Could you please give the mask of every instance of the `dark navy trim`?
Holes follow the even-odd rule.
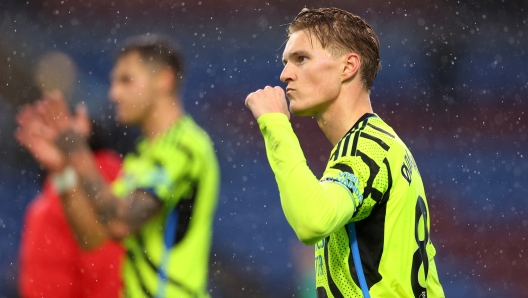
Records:
[[[330,272],[329,263],[329,254],[328,250],[330,239],[330,235],[326,238],[324,250],[325,263],[327,279],[329,288],[332,295],[336,298],[344,298],[343,294],[342,294],[333,280],[333,279]]]
[[[395,138],[395,136],[388,132],[380,128],[369,123],[368,126],[369,126],[374,129],[391,137],[391,138]]]
[[[362,132],[361,135],[361,137],[368,139],[373,141],[379,145],[386,151],[388,151],[390,148],[390,146],[388,145],[382,140],[376,137],[365,132]]]

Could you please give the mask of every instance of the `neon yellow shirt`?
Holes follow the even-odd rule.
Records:
[[[143,139],[137,146],[137,153],[127,154],[124,159],[122,173],[112,186],[116,196],[123,197],[138,189],[152,192],[164,205],[162,211],[146,223],[137,235],[126,238],[127,256],[123,270],[126,297],[208,297],[207,284],[208,263],[211,243],[212,225],[217,202],[219,179],[219,169],[212,143],[206,133],[188,116],[184,116],[165,133],[152,140]],[[167,280],[161,288],[159,276],[164,252],[164,235],[168,214],[177,211],[177,227],[172,246],[166,255]]]
[[[283,209],[287,219],[301,241],[308,244],[315,244],[315,265],[317,297],[363,297],[351,253],[347,226],[348,222],[354,222],[356,230],[362,266],[371,297],[444,297],[434,262],[435,250],[430,237],[430,217],[422,181],[415,162],[407,148],[391,127],[374,114],[365,114],[334,147],[322,179],[317,179],[307,166],[302,150],[285,114],[273,113],[263,115],[257,120],[265,140],[267,155],[278,184]]]

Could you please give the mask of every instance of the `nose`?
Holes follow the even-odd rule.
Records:
[[[288,64],[285,64],[282,72],[280,76],[280,80],[283,82],[287,83],[291,81],[293,81],[294,77],[293,70],[293,66],[292,68],[291,64],[287,63]]]
[[[111,102],[116,102],[118,97],[118,91],[115,83],[111,82],[110,85],[110,87],[108,91],[108,96]]]

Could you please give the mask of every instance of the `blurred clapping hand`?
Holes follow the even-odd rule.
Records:
[[[84,139],[90,135],[91,129],[90,121],[86,107],[82,104],[78,105],[74,115],[72,115],[62,93],[57,90],[45,93],[41,99],[31,105],[25,105],[19,112],[16,117],[18,127],[15,131],[14,135],[20,144],[27,149],[40,165],[50,172],[58,172],[62,171],[66,163],[66,156],[57,144],[67,134],[80,136]]]

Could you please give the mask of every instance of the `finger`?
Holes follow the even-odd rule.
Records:
[[[67,104],[63,94],[62,92],[56,89],[51,92],[50,93],[50,97],[52,102],[54,106],[54,109],[61,114],[65,115],[66,117],[71,115]]]
[[[75,122],[75,128],[77,132],[78,132],[85,137],[89,135],[91,131],[91,124],[86,105],[82,102],[76,106],[74,122]]]
[[[28,105],[25,105],[21,107],[21,108],[17,113],[15,117],[17,124],[20,124],[24,118],[27,113],[27,109]]]
[[[54,127],[53,116],[49,114],[48,110],[46,106],[47,104],[44,100],[40,100],[34,105],[36,114],[40,117],[40,118],[43,124],[49,127]]]
[[[53,111],[49,108],[48,103],[44,101],[40,101],[35,109],[38,113],[39,118],[38,126],[35,130],[35,134],[39,135],[39,136],[48,140],[54,140],[58,136],[59,132],[59,123],[56,119],[56,116],[53,115]]]
[[[46,124],[53,130],[58,132],[62,132],[70,129],[74,129],[74,124],[71,115],[67,106],[63,100],[62,96],[56,96],[60,93],[55,94],[49,93],[43,102],[44,109],[47,116],[47,120]]]
[[[52,120],[60,125],[63,121],[68,119],[69,113],[64,107],[62,104],[61,100],[57,93],[48,93],[45,99],[44,100],[44,107],[45,107],[48,114]]]
[[[28,131],[21,128],[19,128],[15,130],[14,135],[15,139],[23,146],[28,149],[31,148],[32,144],[32,139],[30,134]]]
[[[253,97],[255,92],[250,93],[246,98],[245,101],[246,108],[247,107],[251,109],[250,105],[250,101],[251,101]]]
[[[17,116],[17,122],[20,128],[22,128],[30,132],[32,131],[42,123],[41,119],[40,121],[40,116],[36,113],[34,108],[30,106],[27,106],[23,108],[23,110]]]
[[[79,116],[88,118],[88,114],[86,104],[83,102],[82,102],[77,105],[75,110],[76,112],[76,116],[79,117]]]
[[[23,141],[25,141],[24,132],[22,128],[17,128],[16,130],[15,128],[14,135],[15,139],[20,143],[22,144],[26,143]]]
[[[71,117],[68,107],[61,92],[57,90],[53,90],[53,91],[45,93],[42,102],[42,107],[44,108],[47,119],[49,124],[59,128],[67,126],[69,121],[70,121]]]
[[[31,119],[31,115],[33,114],[32,107],[29,105],[24,105],[18,113],[17,112],[16,118],[17,124],[22,125],[24,125],[27,121]]]
[[[44,125],[42,125],[38,127],[35,132],[35,135],[37,135],[41,138],[51,141],[55,140],[58,135],[58,133],[56,129],[55,128]]]

